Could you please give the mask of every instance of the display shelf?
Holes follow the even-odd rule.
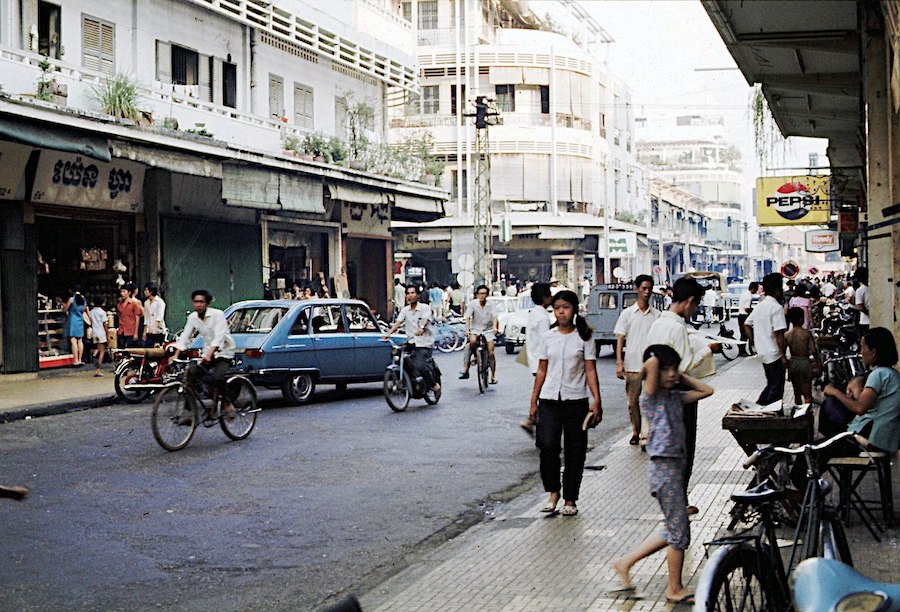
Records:
[[[40,368],[57,367],[70,364],[72,359],[67,338],[64,330],[66,319],[66,313],[60,309],[38,309],[39,327],[37,335]]]

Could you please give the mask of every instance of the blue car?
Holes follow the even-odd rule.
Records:
[[[383,332],[367,304],[359,300],[325,299],[305,300],[264,300],[239,302],[228,307],[225,312],[231,333],[237,345],[236,356],[237,365],[255,385],[281,389],[286,400],[298,404],[307,403],[319,383],[334,384],[343,389],[347,384],[381,381],[388,365],[392,362],[391,342],[381,339]],[[401,343],[403,337],[396,337],[393,341]]]

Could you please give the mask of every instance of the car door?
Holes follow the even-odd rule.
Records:
[[[310,308],[304,307],[295,311],[293,320],[288,328],[280,327],[276,329],[279,333],[272,338],[272,343],[267,350],[267,366],[271,368],[300,369],[311,369],[317,366],[312,339],[310,335],[309,324]]]
[[[348,323],[348,332],[353,339],[355,368],[356,373],[361,377],[372,378],[380,378],[391,361],[390,342],[386,340],[381,340],[382,333],[376,321],[369,308],[363,304],[345,304],[345,312]]]
[[[340,303],[313,306],[310,313],[311,329],[311,336],[316,359],[322,380],[346,379],[353,377],[355,364],[353,357],[353,340],[346,330]]]

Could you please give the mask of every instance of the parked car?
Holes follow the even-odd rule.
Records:
[[[615,326],[622,311],[637,302],[637,294],[632,283],[618,283],[616,284],[598,284],[593,287],[589,296],[587,306],[587,322],[594,330],[593,334],[598,353],[603,345],[615,346],[617,337],[614,332]]]
[[[743,292],[748,290],[749,283],[732,283],[727,286],[728,296],[727,308],[732,316],[737,316],[738,312],[740,296]]]
[[[498,318],[498,328],[502,334],[510,317],[517,310],[517,305],[521,298],[520,296],[513,297],[503,296],[489,296],[486,301],[495,304]]]
[[[236,364],[255,385],[271,388],[280,388],[286,400],[300,404],[307,402],[311,398],[317,384],[335,384],[340,390],[348,384],[381,381],[392,359],[390,342],[381,338],[382,332],[368,305],[361,300],[314,299],[301,301],[287,300],[264,300],[239,302],[228,307],[225,312],[231,333],[236,342]],[[398,335],[393,342],[402,343],[404,338]]]
[[[516,347],[520,347],[524,345],[527,322],[529,314],[536,306],[531,298],[530,292],[517,297],[516,309],[509,317],[503,330],[505,350],[507,354],[513,354]]]

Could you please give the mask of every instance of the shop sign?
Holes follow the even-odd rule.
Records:
[[[32,203],[46,203],[136,213],[143,212],[142,190],[144,177],[144,165],[132,161],[116,159],[108,163],[79,155],[47,150],[42,150],[40,156],[31,197]]]
[[[807,252],[820,253],[836,251],[840,248],[839,244],[838,233],[832,230],[823,230],[818,229],[805,232],[805,248]]]
[[[634,258],[637,254],[637,240],[635,232],[609,232],[609,256],[612,258]],[[601,256],[605,255],[605,238],[600,238],[598,242],[598,252]]]
[[[386,238],[390,238],[390,205],[386,202],[375,204],[343,201],[342,206],[342,224],[347,234],[352,235]]]
[[[759,226],[772,226],[826,224],[830,218],[829,175],[804,175],[796,176],[758,178],[756,182],[757,202],[757,222]]]
[[[0,176],[0,200],[8,200],[17,199],[20,184],[24,177],[25,166],[33,149],[32,147],[4,141],[0,141],[0,167],[4,168]]]
[[[838,211],[838,231],[841,233],[857,233],[859,228],[858,221],[859,216],[857,210],[853,209],[843,209]]]

